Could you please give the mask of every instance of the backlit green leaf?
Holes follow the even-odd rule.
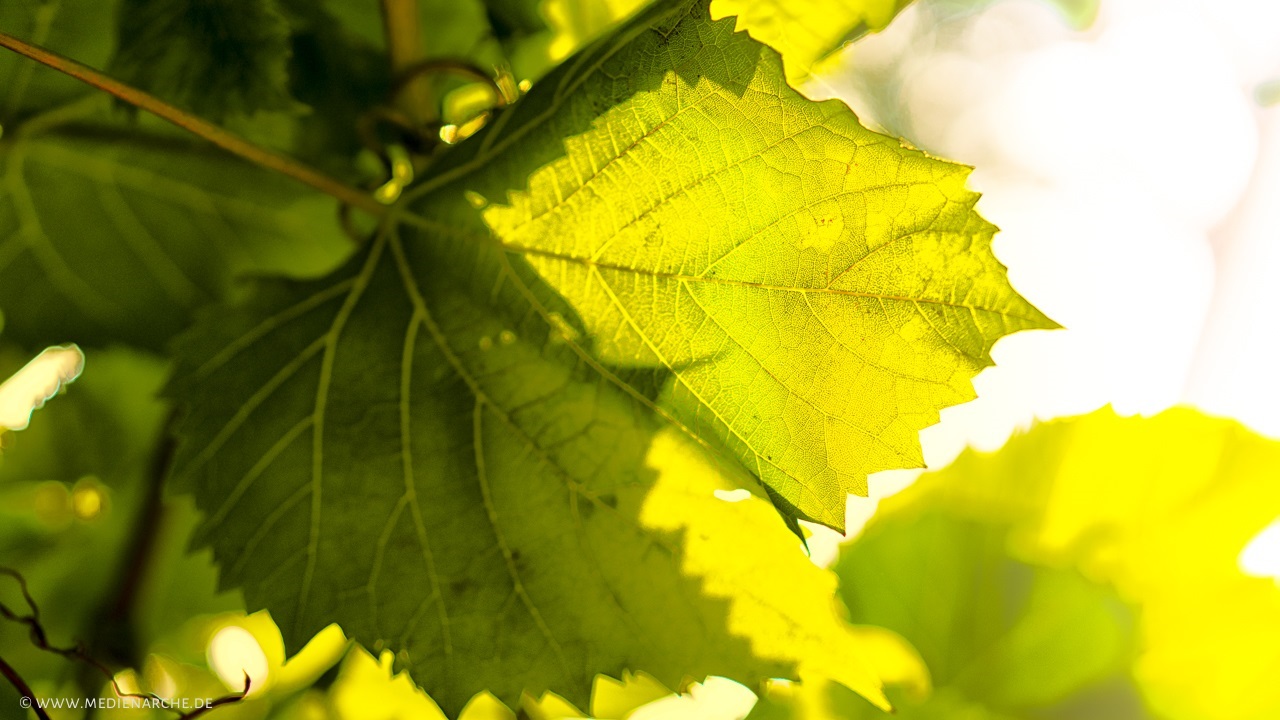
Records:
[[[1035,517],[1035,513],[984,512],[984,503],[958,500],[972,495],[972,485],[985,486],[993,503],[1041,485],[1033,476],[1043,456],[1014,447],[1010,462],[1036,458],[1037,465],[1018,474],[977,473],[968,456],[956,468],[926,476],[915,486],[885,502],[863,534],[843,548],[837,567],[841,594],[854,621],[893,630],[913,645],[929,670],[932,688],[890,688],[899,716],[908,720],[941,719],[1004,720],[1015,718],[1088,718],[1096,720],[1137,720],[1150,716],[1130,672],[1140,644],[1134,613],[1113,588],[1090,579],[1071,565],[1026,551],[1018,539],[1024,531],[1021,519]],[[751,718],[813,720],[881,717],[881,713],[857,697],[817,677],[809,677],[801,688],[772,688]]]
[[[484,688],[514,707],[522,691],[555,690],[582,707],[594,673],[643,668],[674,688],[687,676],[724,675],[751,684],[810,665],[882,703],[876,678],[862,663],[856,638],[832,607],[833,577],[812,565],[766,502],[727,503],[712,492],[737,486],[700,455],[698,445],[664,425],[643,402],[603,380],[550,330],[516,285],[536,282],[494,246],[435,235],[410,243],[393,234],[380,238],[345,271],[321,283],[267,285],[249,309],[219,316],[185,344],[177,392],[190,401],[177,470],[209,517],[201,534],[223,564],[223,585],[243,586],[249,607],[269,607],[292,648],[332,620],[370,648],[390,647],[434,700],[451,713]]]
[[[1055,326],[1013,290],[990,248],[994,228],[972,209],[978,197],[963,186],[969,169],[933,159],[861,127],[847,107],[836,101],[814,104],[786,85],[778,55],[734,29],[733,20],[709,21],[705,1],[657,4],[609,40],[595,43],[538,84],[530,97],[463,149],[456,167],[422,189],[424,214],[440,214],[464,192],[494,202],[482,214],[493,235],[511,253],[521,255],[570,305],[585,327],[587,353],[599,364],[642,371],[636,386],[661,386],[658,403],[673,420],[738,461],[767,485],[787,515],[842,528],[847,493],[865,494],[869,472],[921,465],[917,431],[937,421],[939,409],[973,398],[971,378],[990,362],[990,348],[998,338],[1019,330]]]
[[[787,514],[841,525],[845,499],[873,470],[919,463],[917,433],[944,406],[972,397],[970,382],[1000,335],[1052,324],[1013,291],[989,248],[993,228],[974,214],[963,168],[936,161],[861,128],[844,105],[812,103],[789,89],[777,54],[708,14],[707,3],[680,0],[656,4],[537,83],[527,97],[432,167],[431,181],[409,192],[377,239],[342,271],[320,282],[264,284],[252,304],[211,318],[185,342],[174,392],[188,406],[177,472],[209,517],[203,535],[223,565],[223,583],[244,587],[250,608],[268,607],[294,646],[332,620],[374,650],[389,647],[448,713],[486,687],[514,708],[522,692],[557,691],[581,708],[593,675],[643,669],[673,688],[686,676],[722,675],[747,683],[809,671],[830,678],[884,704],[859,638],[833,611],[831,577],[809,564],[783,523],[758,499],[730,505],[712,492],[764,482]]]
[[[713,0],[712,9],[714,17],[737,16],[738,29],[749,31],[753,37],[772,46],[781,53],[786,64],[788,78],[794,81],[806,77],[815,65],[842,46],[868,33],[880,31],[912,0]]]
[[[1048,708],[1088,707],[1091,702],[1110,708],[1121,702],[1123,713],[1097,711],[1087,717],[1140,719],[1140,699],[1127,677],[1135,646],[1132,613],[1111,589],[1087,581],[1078,571],[1033,564],[1009,554],[1007,528],[954,518],[942,504],[925,507],[894,508],[844,551],[837,568],[841,581],[841,593],[855,621],[885,627],[900,634],[916,647],[931,673],[933,690],[929,699],[898,702],[898,711],[903,718],[946,717],[966,705],[978,717],[1027,717],[1045,713]],[[833,687],[827,692],[851,708],[862,708],[857,717],[874,717],[879,713],[867,704]]]

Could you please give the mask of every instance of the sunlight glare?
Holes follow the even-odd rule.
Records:
[[[210,640],[207,656],[209,665],[228,688],[234,691],[242,690],[246,673],[251,680],[250,694],[255,694],[264,689],[269,673],[267,656],[253,634],[239,626],[232,625],[220,629]]]
[[[713,494],[716,498],[726,502],[733,503],[744,501],[752,497],[751,491],[741,488],[736,488],[731,490],[719,489],[715,490]]]
[[[1280,582],[1280,518],[1277,518],[1253,538],[1239,554],[1238,565],[1244,574],[1255,577],[1270,577]]]
[[[0,428],[12,430],[24,430],[28,425],[33,411],[40,408],[66,385],[74,381],[82,372],[84,365],[84,356],[78,345],[50,346],[12,376],[0,384]]]
[[[740,720],[748,715],[754,707],[758,698],[751,690],[736,682],[722,677],[710,676],[702,683],[692,683],[688,693],[671,695],[642,706],[629,715],[629,720]]]

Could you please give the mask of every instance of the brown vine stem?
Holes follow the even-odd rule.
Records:
[[[257,165],[292,178],[343,202],[377,217],[383,215],[387,208],[365,192],[345,184],[295,159],[258,146],[218,126],[171,105],[149,94],[120,82],[86,65],[0,31],[0,46],[40,63],[107,93],[131,105],[155,115],[236,155]]]
[[[11,665],[0,658],[0,672],[15,688],[40,720],[50,720],[49,715],[41,706],[39,701],[30,687]]]

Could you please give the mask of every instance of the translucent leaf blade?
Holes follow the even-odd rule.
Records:
[[[939,409],[973,398],[971,378],[989,363],[993,342],[1018,330],[1056,327],[1012,288],[990,245],[995,229],[973,211],[978,196],[963,187],[968,169],[934,159],[864,128],[841,102],[812,103],[787,85],[778,55],[734,28],[734,20],[711,21],[704,1],[655,5],[608,41],[594,44],[536,87],[525,103],[500,120],[439,181],[424,188],[424,212],[436,213],[466,190],[495,202],[482,212],[489,230],[507,250],[523,256],[569,304],[587,332],[582,344],[602,365],[653,370],[668,375],[659,402],[677,421],[761,478],[787,515],[842,528],[846,494],[865,494],[868,473],[921,464],[917,431],[937,421]]]

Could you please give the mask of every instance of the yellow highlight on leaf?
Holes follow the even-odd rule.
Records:
[[[712,5],[712,17],[737,16],[737,29],[747,31],[755,38],[773,47],[781,53],[787,66],[787,77],[794,82],[807,76],[822,60],[845,44],[864,34],[882,30],[910,0],[715,0]]]
[[[729,631],[749,639],[754,654],[800,665],[800,674],[819,674],[852,689],[886,710],[891,706],[882,691],[876,657],[866,651],[866,637],[843,620],[833,599],[837,584],[833,574],[806,561],[798,541],[777,519],[773,510],[763,501],[727,503],[715,496],[715,490],[735,490],[735,485],[691,440],[672,428],[658,433],[650,447],[647,463],[659,477],[646,499],[640,519],[647,526],[685,535],[684,573],[700,579],[705,593],[729,602]]]
[[[940,409],[973,399],[972,377],[993,362],[989,351],[998,339],[1018,331],[1057,326],[1017,293],[991,248],[995,229],[974,210],[978,195],[965,187],[969,168],[937,160],[863,127],[848,107],[836,101],[814,103],[786,84],[779,55],[733,29],[733,20],[709,21],[704,1],[651,7],[658,33],[637,35],[630,48],[636,58],[659,56],[664,62],[626,84],[592,83],[565,101],[560,117],[593,117],[567,137],[525,138],[530,156],[556,158],[532,170],[526,186],[492,201],[481,214],[490,231],[511,254],[518,254],[576,313],[586,348],[602,365],[665,371],[657,405],[708,444],[724,450],[763,482],[784,515],[843,529],[847,494],[866,495],[869,473],[923,465],[917,432],[938,421]],[[896,3],[887,2],[873,21],[890,18]],[[630,68],[607,66],[604,76],[635,72]]]

